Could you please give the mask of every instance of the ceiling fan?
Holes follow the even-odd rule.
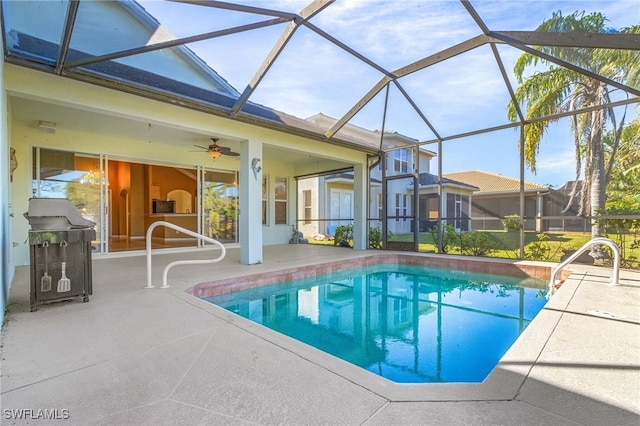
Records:
[[[238,156],[241,154],[231,151],[231,148],[227,147],[219,146],[217,143],[219,139],[217,138],[211,138],[213,143],[206,147],[195,145],[194,146],[206,151],[210,157],[214,159],[218,158],[223,155],[234,156]]]

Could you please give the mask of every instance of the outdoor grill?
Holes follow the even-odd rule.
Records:
[[[29,202],[29,209],[24,215],[32,226],[29,232],[31,292],[31,311],[36,311],[39,304],[82,297],[87,303],[92,292],[92,268],[91,257],[92,249],[91,242],[96,239],[95,223],[83,217],[69,199],[47,198],[31,198]]]

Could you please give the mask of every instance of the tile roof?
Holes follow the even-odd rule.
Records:
[[[437,185],[438,183],[438,176],[428,173],[421,173],[419,176],[419,184],[424,186]],[[443,185],[456,185],[466,187],[471,191],[477,191],[479,188],[474,185],[464,182],[446,177],[443,175],[442,181]]]
[[[513,192],[519,192],[520,188],[520,183],[519,179],[494,173],[478,170],[466,171],[443,174],[444,177],[468,184],[479,188],[478,192],[473,195],[480,195],[484,193]],[[544,185],[526,181],[525,180],[524,185],[525,192],[529,192],[546,191],[550,189],[549,185]]]

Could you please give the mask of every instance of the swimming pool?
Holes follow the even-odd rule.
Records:
[[[200,296],[205,300],[258,323],[303,342],[397,383],[429,383],[482,382],[517,338],[546,303],[546,281],[527,278],[398,263],[379,263],[345,270],[341,270],[223,294]]]

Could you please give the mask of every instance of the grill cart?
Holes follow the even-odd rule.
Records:
[[[88,302],[92,291],[92,249],[91,242],[96,239],[95,223],[82,217],[80,213],[68,199],[46,198],[31,198],[29,202],[29,209],[25,215],[31,226],[29,233],[31,293],[31,311],[36,311],[39,304],[82,297],[84,302]]]

